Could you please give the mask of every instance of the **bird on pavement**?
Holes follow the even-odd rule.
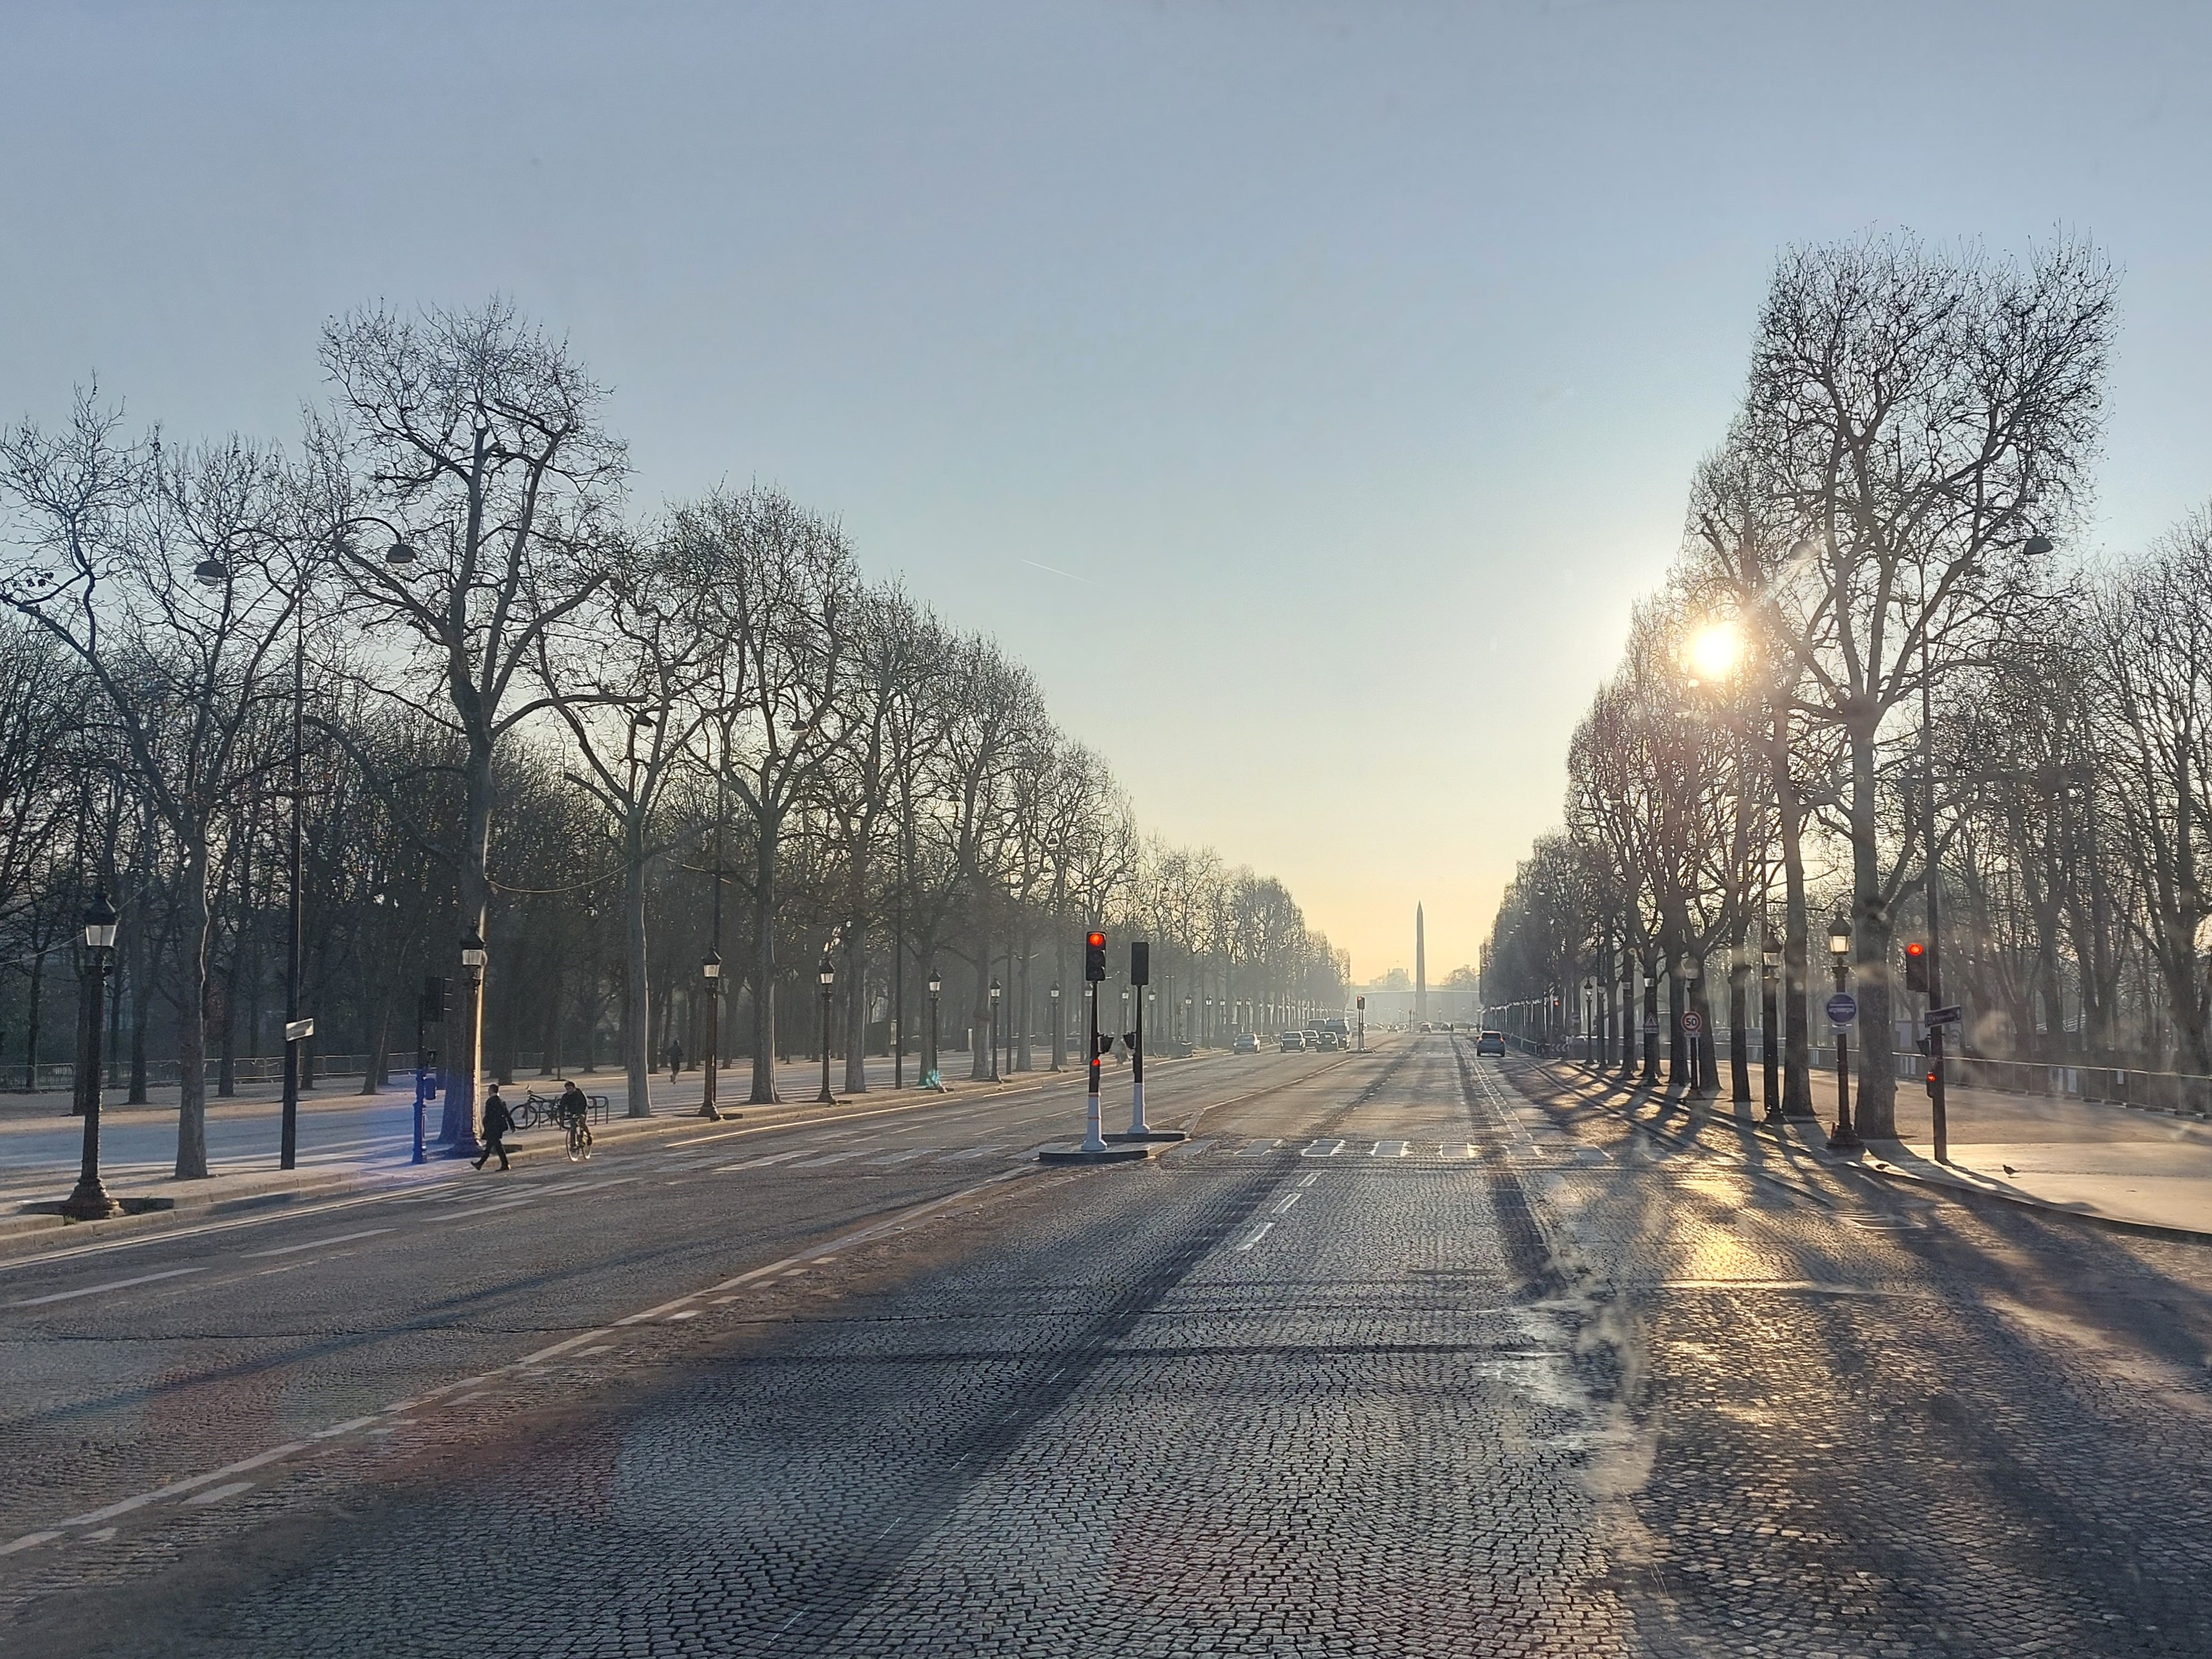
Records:
[[[2001,1164],[2001,1168],[2006,1176],[2012,1176],[2017,1173],[2014,1167],[2008,1164]]]

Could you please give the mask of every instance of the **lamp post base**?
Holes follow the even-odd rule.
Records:
[[[123,1213],[123,1206],[107,1193],[97,1176],[82,1179],[60,1209],[61,1215],[69,1219],[80,1221],[111,1218]]]
[[[1838,1124],[1829,1135],[1826,1144],[1829,1151],[1854,1152],[1863,1150],[1863,1143],[1855,1130],[1849,1124]]]

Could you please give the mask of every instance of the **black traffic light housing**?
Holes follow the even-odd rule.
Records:
[[[1094,1033],[1094,1061],[1110,1054],[1115,1039],[1112,1034],[1105,1032]]]
[[[1101,931],[1092,931],[1086,935],[1086,954],[1085,979],[1091,981],[1103,981],[1106,976],[1106,935]]]
[[[1149,984],[1149,941],[1132,941],[1130,947],[1130,963],[1129,982],[1132,987],[1142,987]]]
[[[1907,990],[1925,993],[1929,990],[1926,951],[1926,945],[1919,940],[1910,940],[1904,946],[1905,983]]]

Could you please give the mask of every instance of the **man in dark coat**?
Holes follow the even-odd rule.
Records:
[[[510,1170],[508,1153],[502,1139],[512,1127],[513,1120],[507,1106],[501,1097],[496,1085],[492,1085],[483,1103],[482,1117],[483,1148],[482,1154],[473,1164],[479,1171],[489,1158],[496,1153],[502,1170]]]

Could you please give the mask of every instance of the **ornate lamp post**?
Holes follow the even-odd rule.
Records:
[[[719,993],[722,963],[718,951],[711,948],[701,964],[706,997],[706,1028],[703,1060],[702,1100],[700,1116],[711,1120],[719,1120],[717,1093],[719,1012]]]
[[[1064,1070],[1064,1060],[1062,1031],[1060,1024],[1060,1006],[1061,989],[1056,982],[1048,988],[1048,996],[1051,1006],[1053,1024],[1053,1055],[1050,1070],[1059,1072]]]
[[[939,972],[933,966],[926,981],[930,1001],[930,1035],[926,1079],[932,1086],[940,1086],[939,1066],[939,1001],[943,981]]]
[[[121,1206],[106,1192],[100,1176],[100,1109],[102,1078],[101,1019],[106,967],[117,934],[118,915],[103,890],[97,893],[82,916],[83,937],[88,957],[84,975],[87,1014],[81,1018],[76,1078],[78,1106],[83,1115],[82,1149],[80,1179],[60,1213],[72,1220],[102,1219],[119,1214]]]
[[[818,1103],[835,1104],[835,1097],[831,1090],[830,1040],[831,995],[836,979],[836,964],[826,950],[817,967],[817,977],[821,989],[820,1006],[820,1040],[822,1077],[820,1091],[816,1098]]]
[[[1856,1151],[1863,1146],[1850,1118],[1848,1043],[1848,1026],[1841,1023],[1834,1025],[1838,1092],[1838,1121],[1827,1144],[1832,1150]],[[1848,918],[1839,914],[1831,926],[1829,943],[1837,994],[1848,992],[1849,962],[1853,945],[1852,928]]]
[[[994,975],[988,988],[989,1012],[989,1038],[991,1048],[991,1064],[990,1080],[995,1083],[1000,1080],[999,1063],[999,1024],[1000,1004],[1003,993],[1001,985]]]
[[[470,1018],[477,1022],[480,1030],[483,987],[489,955],[482,938],[472,926],[463,937],[460,956],[468,990]],[[454,1151],[458,1157],[473,1157],[482,1151],[475,1133],[480,1104],[477,1077],[472,1073],[467,1080],[466,1115],[459,1126]],[[467,1052],[481,1057],[481,1042],[466,1043]],[[451,1100],[452,1080],[449,1075],[447,1087]]]

